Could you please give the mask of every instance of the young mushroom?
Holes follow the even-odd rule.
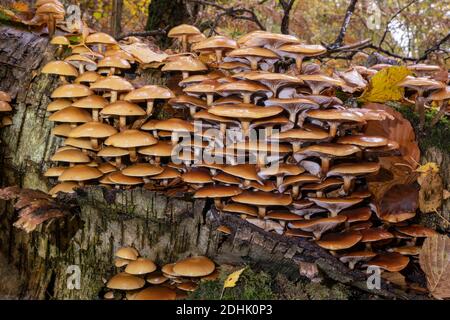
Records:
[[[161,86],[155,85],[148,85],[141,87],[132,91],[125,95],[124,100],[135,103],[146,102],[146,111],[147,115],[152,115],[155,100],[159,99],[166,100],[174,98],[175,96],[171,90],[167,88]]]
[[[186,24],[182,24],[177,26],[170,29],[167,35],[170,38],[176,38],[181,42],[182,46],[182,51],[183,53],[188,52],[188,38],[201,34],[200,30],[194,26]]]
[[[134,89],[133,85],[125,79],[118,76],[107,76],[109,77],[99,79],[99,80],[91,84],[91,89],[97,91],[103,91],[110,92],[111,96],[110,97],[110,102],[112,103],[118,101],[118,93],[123,93],[131,91]]]
[[[214,36],[206,39],[197,43],[192,46],[192,50],[197,52],[204,53],[214,53],[216,58],[216,63],[220,63],[222,60],[224,52],[236,49],[237,45],[236,41],[227,37],[223,36]]]
[[[96,45],[98,48],[98,52],[102,54],[105,50],[105,46],[113,45],[117,45],[117,41],[111,36],[105,33],[101,32],[96,32],[98,33],[94,33],[87,36],[85,42],[88,45]]]
[[[127,129],[127,117],[136,117],[145,116],[146,112],[140,107],[136,104],[125,101],[119,100],[104,107],[100,112],[101,116],[119,116],[119,131],[123,131]]]
[[[379,163],[371,162],[360,162],[358,163],[344,163],[333,166],[330,170],[328,170],[326,175],[327,177],[338,176],[342,177],[344,181],[343,191],[347,194],[350,192],[352,186],[352,182],[356,177],[365,175],[370,174],[374,174],[378,172],[381,167]]]
[[[193,197],[196,198],[210,198],[214,200],[215,207],[219,210],[221,210],[223,206],[222,199],[225,198],[233,197],[240,194],[243,191],[237,186],[228,186],[214,185],[212,186],[206,186],[201,188],[196,191]]]
[[[118,133],[111,136],[106,139],[105,144],[120,148],[127,148],[130,153],[130,162],[137,162],[137,158],[136,148],[156,144],[157,140],[151,135],[145,132],[133,129],[129,129]]]
[[[42,68],[41,73],[58,75],[63,83],[67,85],[68,81],[66,77],[78,77],[78,71],[70,64],[64,61],[63,61],[55,60],[57,61],[52,61],[48,63]]]
[[[280,55],[280,56],[294,58],[297,70],[300,74],[302,71],[302,62],[305,57],[312,57],[317,56],[323,54],[327,51],[326,48],[321,45],[317,45],[295,44],[286,44],[279,47],[277,51]]]
[[[189,73],[207,71],[208,69],[206,65],[198,59],[193,57],[189,55],[190,56],[180,56],[175,58],[171,58],[170,60],[165,63],[161,70],[164,71],[181,71],[183,79],[189,78]]]

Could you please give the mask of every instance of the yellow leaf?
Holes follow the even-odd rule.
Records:
[[[235,287],[237,282],[238,281],[240,276],[242,273],[246,268],[242,268],[242,269],[236,271],[230,274],[227,278],[224,283],[224,289],[227,288]]]
[[[439,172],[439,168],[437,164],[434,162],[429,162],[425,164],[420,166],[416,169],[416,171],[422,173],[426,173],[430,171],[434,173],[438,173]]]
[[[391,66],[383,69],[376,73],[371,79],[368,87],[363,93],[360,98],[363,102],[376,102],[383,103],[387,101],[397,101],[402,99],[404,93],[404,89],[396,85],[403,80],[407,76],[411,74],[410,70],[409,70],[404,66]]]

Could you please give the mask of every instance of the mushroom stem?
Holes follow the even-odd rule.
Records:
[[[187,71],[183,71],[182,74],[182,78],[185,79],[189,77],[189,72]]]
[[[64,84],[67,84],[68,82],[65,76],[61,75],[59,77],[61,82]]]
[[[211,106],[213,103],[214,99],[214,95],[212,94],[208,94],[206,95],[207,99],[207,106]]]
[[[120,156],[116,156],[118,157],[115,157],[115,164],[118,169],[120,169],[120,168],[122,164],[122,160]]]
[[[126,116],[120,116],[119,119],[119,127],[120,131],[122,131],[126,129]]]
[[[338,125],[338,123],[336,122],[330,122],[329,124],[330,128],[329,129],[329,133],[330,137],[335,137],[337,133]]]
[[[276,176],[276,185],[277,187],[281,186],[283,182],[283,178],[285,178],[281,175],[277,175],[279,176]]]
[[[92,117],[94,122],[99,122],[100,120],[99,116],[99,112],[98,109],[92,109]]]
[[[146,111],[147,115],[151,115],[153,110],[154,104],[154,100],[148,100],[147,102],[147,106]]]
[[[271,136],[273,130],[273,126],[267,126],[264,131],[265,135],[266,138]]]
[[[221,198],[214,198],[214,204],[216,208],[216,209],[221,210],[223,208],[223,204],[222,203]]]
[[[136,162],[138,159],[136,151],[136,148],[129,148],[130,156],[130,161],[132,162]]]
[[[216,49],[215,52],[216,58],[216,62],[219,63],[222,61],[222,50],[220,49]]]
[[[117,91],[111,91],[111,93],[110,102],[113,103],[117,101],[118,94]]]
[[[251,93],[242,93],[243,99],[243,103],[251,103]]]
[[[258,59],[253,57],[248,57],[247,59],[249,60],[251,65],[251,69],[254,71],[258,69]]]
[[[98,47],[98,51],[99,53],[103,53],[103,44],[100,44],[99,42]]]
[[[84,64],[80,62],[78,67],[79,69],[79,74],[83,74],[84,72]]]
[[[194,106],[190,106],[189,108],[190,116],[193,117],[195,115],[196,111],[196,107]]]
[[[289,112],[289,120],[293,123],[295,123],[296,119],[297,113],[293,111]]]
[[[300,193],[300,186],[297,184],[292,186],[291,195],[293,199],[298,199],[298,197]]]
[[[422,130],[424,126],[425,122],[425,99],[424,99],[421,94],[416,100],[416,109],[419,114],[419,130]]]
[[[85,183],[84,185],[84,181],[78,181],[78,185],[81,187],[84,187]]]
[[[182,35],[181,39],[182,45],[182,51],[183,53],[188,51],[188,42],[187,35],[183,34],[185,35]]]
[[[220,123],[219,127],[220,131],[221,137],[225,138],[226,136],[226,130],[227,126],[226,123]]]
[[[344,181],[343,188],[345,193],[348,194],[350,192],[352,184],[352,182],[354,178],[353,176],[349,176],[345,175],[347,176],[343,176]]]
[[[98,143],[98,139],[96,138],[91,138],[90,141],[91,141],[91,145],[94,150],[98,149],[99,145]]]
[[[431,123],[431,125],[432,127],[436,125],[440,119],[445,113],[447,109],[448,104],[448,100],[445,101],[440,103],[440,108],[438,112],[433,119]]]
[[[323,157],[319,158],[321,159],[321,165],[322,173],[325,174],[329,171],[330,164],[330,160],[332,160],[328,157]]]
[[[50,15],[49,13],[47,23],[48,33],[51,38],[54,35],[56,27],[56,22],[54,17],[51,13]]]
[[[173,131],[171,135],[171,139],[172,145],[176,145],[178,143],[179,137],[178,133],[174,131]]]
[[[115,69],[116,68],[112,67],[110,69],[109,75],[112,76],[115,74]]]
[[[295,60],[296,67],[299,73],[301,74],[302,68],[303,57],[302,55],[298,55]]]
[[[262,219],[266,216],[266,207],[264,206],[258,206],[258,216],[261,220]]]
[[[242,132],[243,130],[243,135],[244,139],[247,137],[249,137],[249,131],[250,121],[242,120],[241,122]]]
[[[300,150],[301,146],[301,142],[297,141],[291,141],[292,149],[293,153],[294,153]]]

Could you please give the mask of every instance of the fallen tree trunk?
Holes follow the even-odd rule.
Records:
[[[161,265],[194,254],[206,254],[219,263],[238,264],[246,263],[274,274],[282,273],[295,280],[299,278],[299,262],[315,262],[328,278],[351,286],[360,292],[367,291],[366,275],[359,271],[351,271],[333,256],[310,241],[284,237],[264,231],[233,215],[220,215],[205,202],[173,198],[142,189],[123,191],[106,191],[98,187],[82,189],[74,200],[79,208],[79,212],[45,223],[35,232],[27,234],[12,226],[17,217],[10,203],[0,201],[0,249],[10,264],[17,268],[23,282],[18,298],[96,299],[106,278],[116,272],[113,263],[113,253],[121,245],[134,245],[142,255],[153,259]],[[0,131],[2,142],[0,176],[2,185],[15,185],[47,191],[48,183],[42,174],[50,163],[49,159],[62,140],[49,134],[53,124],[47,120],[46,106],[50,101],[50,94],[58,84],[56,78],[38,73],[40,68],[52,58],[54,49],[48,45],[48,39],[16,28],[0,26],[0,90],[7,90],[14,98],[14,125]],[[418,299],[424,296],[401,291],[383,282],[380,290],[369,290],[369,294],[387,298]],[[69,267],[75,265],[81,268],[81,289],[70,289],[67,285]],[[215,230],[220,223],[229,226],[233,231],[231,235],[225,236]],[[165,83],[161,77],[147,78],[149,82]]]

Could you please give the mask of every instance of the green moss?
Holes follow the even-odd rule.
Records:
[[[450,152],[450,121],[446,116],[442,117],[435,126],[431,127],[431,122],[437,112],[435,109],[426,111],[426,120],[424,128],[424,132],[419,135],[416,129],[416,134],[418,138],[419,146],[422,151],[435,146],[445,152]],[[389,105],[401,113],[406,119],[410,121],[414,128],[417,128],[419,123],[419,117],[418,115],[411,106],[407,106],[396,103],[389,103]]]
[[[275,297],[271,287],[272,283],[271,276],[264,272],[256,272],[249,268],[247,268],[242,274],[238,281],[236,286],[232,288],[226,288],[223,293],[222,300],[263,300],[274,299]],[[224,281],[233,270],[225,270],[220,273],[219,279],[212,281],[202,282],[196,291],[189,295],[188,299],[199,300],[220,300]]]

